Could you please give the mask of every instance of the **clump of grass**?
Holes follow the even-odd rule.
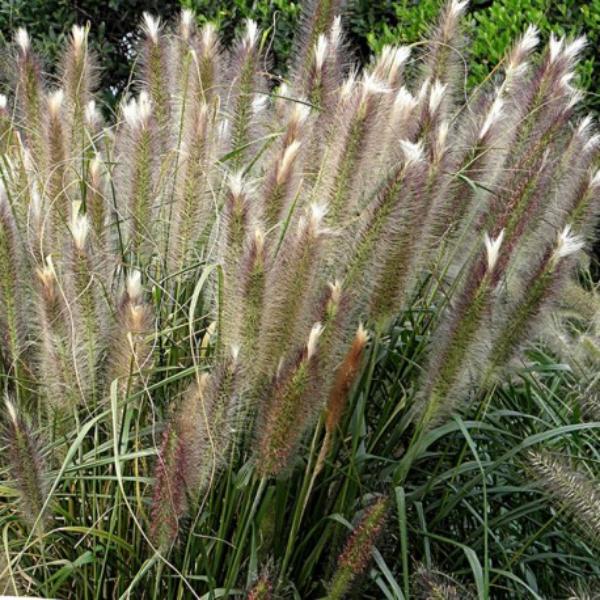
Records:
[[[534,407],[516,391],[515,369],[532,390],[544,384],[544,376],[517,369],[524,360],[547,366],[549,357],[531,352],[532,342],[576,338],[589,349],[577,371],[588,374],[597,364],[597,330],[580,336],[574,315],[598,316],[596,303],[575,277],[594,230],[600,199],[600,139],[593,118],[578,116],[573,74],[583,39],[554,39],[537,54],[538,32],[532,26],[517,40],[489,82],[464,98],[461,21],[466,2],[447,1],[423,48],[387,47],[362,70],[353,66],[343,33],[343,2],[308,2],[293,66],[284,81],[274,83],[268,73],[268,37],[249,19],[231,49],[222,47],[213,25],[199,27],[188,9],[170,24],[145,14],[137,42],[138,68],[114,118],[104,123],[96,103],[97,65],[86,44],[93,30],[75,27],[66,44],[59,81],[47,82],[24,29],[17,30],[12,48],[14,91],[0,98],[0,329],[3,387],[10,396],[5,480],[16,481],[26,522],[47,524],[29,539],[10,520],[18,505],[8,494],[0,518],[11,569],[24,574],[31,590],[44,595],[178,597],[231,594],[249,588],[249,597],[346,595],[359,581],[391,597],[411,594],[409,548],[425,560],[421,588],[455,591],[433,575],[432,544],[444,571],[472,575],[481,598],[505,585],[518,594],[532,580],[525,549],[510,543],[490,558],[491,533],[511,531],[499,514],[492,527],[489,506],[503,491],[504,464],[520,465],[518,454],[546,432],[543,418],[526,418],[542,409],[555,423],[576,410],[550,410],[547,396]],[[367,493],[381,498],[363,513],[336,565],[325,559],[342,545],[341,520],[353,518]],[[578,429],[593,439],[591,423],[556,425],[563,437]],[[545,533],[528,530],[533,520],[515,525],[532,546]],[[54,470],[53,504],[47,502],[45,455]],[[505,416],[513,418],[527,442],[512,440]],[[43,450],[27,424],[31,415],[48,444]],[[567,477],[555,475],[557,495],[567,502]],[[557,551],[557,573],[575,568]],[[580,506],[593,501],[592,487],[582,486]],[[560,383],[571,394],[584,392],[566,376]],[[382,536],[384,515],[400,528]],[[599,571],[579,545],[588,572]],[[448,539],[465,554],[447,553]],[[267,564],[269,574],[255,579],[260,565]],[[545,505],[535,517],[551,518]],[[538,471],[552,466],[536,459]]]

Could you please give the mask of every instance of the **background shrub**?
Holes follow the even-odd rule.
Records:
[[[90,47],[95,52],[102,67],[99,89],[103,90],[103,99],[111,104],[127,83],[133,55],[133,44],[139,23],[144,11],[168,17],[173,15],[179,6],[177,0],[110,0],[99,2],[92,0],[73,2],[65,0],[11,0],[0,3],[0,42],[10,42],[16,27],[26,27],[31,36],[34,49],[43,61],[43,68],[52,74],[63,48],[72,25],[93,23],[94,34],[90,39]]]

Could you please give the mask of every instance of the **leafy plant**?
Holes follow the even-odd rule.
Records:
[[[0,590],[75,598],[344,597],[359,589],[362,597],[417,597],[438,592],[482,598],[529,593],[536,598],[599,576],[597,536],[569,529],[574,513],[591,514],[597,503],[597,425],[592,421],[596,332],[576,315],[599,313],[596,298],[576,282],[579,263],[594,226],[600,198],[599,139],[591,117],[572,122],[580,94],[571,82],[583,41],[553,38],[538,55],[538,30],[529,26],[505,56],[497,81],[464,100],[460,21],[467,4],[450,0],[423,50],[388,46],[362,73],[350,67],[337,2],[322,0],[307,4],[290,74],[276,88],[266,71],[268,39],[251,19],[228,51],[221,46],[215,27],[185,10],[172,30],[145,13],[132,93],[123,100],[114,122],[104,122],[95,102],[96,63],[83,27],[74,26],[65,49],[59,88],[46,82],[25,29],[16,30],[12,53],[16,83],[10,98],[0,99],[0,319],[6,408],[0,515],[3,534]],[[549,450],[576,456],[578,469],[546,457]],[[573,345],[580,359],[567,370],[557,358]],[[553,487],[526,480],[524,468],[538,472],[542,484],[555,471]],[[531,343],[544,340],[556,358]]]

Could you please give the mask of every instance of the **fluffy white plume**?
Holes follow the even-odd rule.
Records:
[[[86,33],[85,28],[77,25],[72,26],[72,39],[73,45],[76,51],[79,51],[83,46],[85,42]]]
[[[480,131],[479,136],[481,140],[489,131],[494,124],[498,121],[502,114],[503,102],[501,97],[497,96],[489,110]]]
[[[268,96],[263,94],[255,94],[252,103],[252,111],[255,116],[267,108],[268,104]]]
[[[132,99],[128,102],[123,104],[122,110],[123,116],[128,125],[133,129],[144,126],[147,122],[151,113],[151,102],[147,92],[142,91],[137,99]]]
[[[360,343],[365,344],[366,344],[369,338],[369,334],[367,329],[364,326],[362,322],[359,325],[355,335],[355,337]]]
[[[376,76],[371,73],[365,73],[363,77],[362,83],[363,89],[363,97],[374,94],[382,94],[389,93],[390,90],[386,83],[377,78]]]
[[[523,35],[519,43],[520,50],[524,53],[527,54],[536,48],[539,43],[539,32],[538,28],[534,24],[530,24]]]
[[[306,347],[307,359],[309,360],[315,355],[319,339],[324,329],[320,322],[314,324],[310,332]]]
[[[156,44],[158,41],[160,30],[160,19],[151,15],[150,13],[144,11],[143,16],[143,29],[147,36]]]
[[[570,43],[565,45],[564,52],[565,56],[570,60],[574,60],[585,47],[587,43],[587,40],[585,36],[580,36],[575,39]]]
[[[329,37],[329,42],[333,48],[337,48],[341,42],[342,36],[342,31],[341,16],[337,15],[334,19],[330,30]]]
[[[455,18],[461,16],[465,12],[468,5],[468,0],[452,0],[449,11],[451,16]]]
[[[564,45],[564,37],[558,38],[552,33],[549,40],[549,59],[551,63],[556,61],[563,49]]]
[[[71,231],[74,243],[77,249],[82,250],[84,249],[89,231],[89,220],[87,216],[79,213],[80,203],[75,201],[73,208],[73,213],[71,225]]]
[[[100,115],[96,107],[96,104],[94,100],[90,100],[87,104],[85,108],[84,115],[85,120],[88,125],[92,126],[98,123],[100,118]]]
[[[442,84],[440,81],[436,80],[431,87],[429,98],[429,110],[431,114],[435,114],[439,107],[444,96],[445,92],[447,88],[446,84]]]
[[[246,27],[243,40],[247,47],[250,48],[254,47],[257,41],[258,37],[258,27],[257,22],[251,19],[246,19]]]
[[[400,140],[399,143],[400,146],[405,158],[405,162],[407,165],[419,162],[423,160],[424,153],[423,146],[421,141],[414,143],[407,140]]]
[[[203,47],[207,49],[213,47],[216,43],[217,38],[217,34],[216,29],[213,24],[207,23],[202,27],[201,34],[201,42]]]
[[[315,67],[317,71],[321,71],[327,56],[328,46],[328,41],[324,34],[318,36],[317,41],[315,45],[314,53]]]
[[[577,252],[585,246],[585,241],[578,236],[571,233],[571,225],[566,225],[564,229],[558,234],[556,245],[554,252],[555,260],[561,259]]]
[[[16,43],[24,54],[28,52],[30,48],[30,40],[29,35],[26,29],[21,27],[17,29],[14,38]]]
[[[64,93],[62,89],[58,89],[48,95],[48,109],[51,115],[55,117],[59,114],[62,104],[64,97]]]
[[[404,85],[398,91],[395,98],[394,102],[393,109],[395,115],[407,114],[411,112],[418,105],[418,101],[410,92]]]
[[[18,419],[16,409],[14,405],[9,399],[7,395],[5,395],[5,405],[9,416],[15,425],[18,423]]]
[[[310,222],[315,232],[319,233],[322,232],[321,226],[327,213],[327,208],[324,204],[318,203],[312,203],[310,207]]]
[[[181,29],[183,34],[186,39],[190,36],[192,26],[194,22],[194,12],[190,9],[183,9],[181,13]]]
[[[128,296],[134,301],[138,301],[142,296],[141,272],[135,269],[129,272],[126,282],[126,288]]]
[[[286,147],[277,171],[277,184],[281,184],[285,180],[301,146],[301,142],[295,140]]]
[[[237,172],[230,175],[228,179],[228,186],[231,193],[234,197],[238,197],[245,193],[247,188],[246,183],[243,176],[243,171],[241,170]]]
[[[484,240],[486,251],[488,271],[492,272],[497,262],[499,255],[500,248],[503,240],[504,234],[504,230],[502,230],[498,236],[494,239],[490,238],[486,232]]]

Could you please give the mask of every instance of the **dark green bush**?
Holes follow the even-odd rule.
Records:
[[[105,90],[105,100],[112,104],[115,96],[121,92],[127,82],[131,65],[132,47],[136,37],[135,33],[144,10],[169,18],[177,12],[179,3],[175,0],[108,0],[100,2],[96,0],[81,0],[74,2],[63,0],[8,0],[0,2],[0,42],[9,43],[16,28],[25,27],[29,32],[35,50],[44,61],[44,69],[51,71],[61,53],[68,33],[74,24],[84,25],[88,22],[93,23],[93,32],[90,36],[90,45],[103,69],[100,74],[99,89]]]

